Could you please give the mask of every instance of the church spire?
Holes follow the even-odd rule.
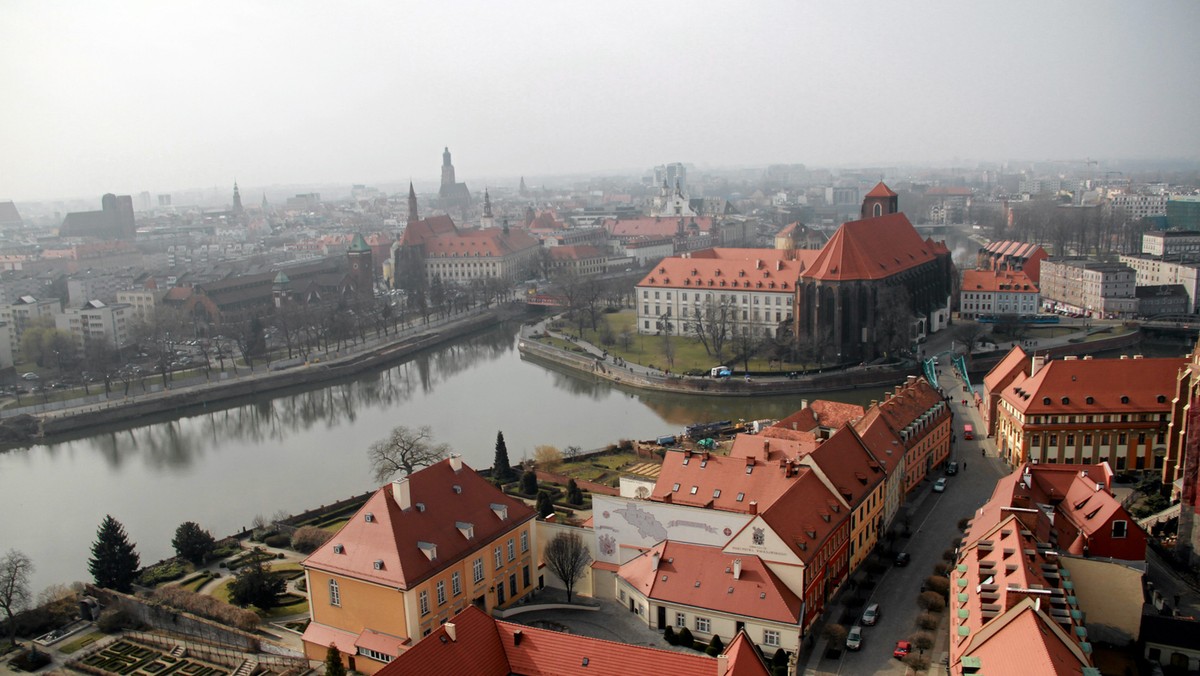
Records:
[[[520,180],[519,193],[520,196],[524,197],[528,195],[528,191],[523,175]]]
[[[244,211],[243,207],[237,182],[235,179],[233,194],[233,204],[232,211],[236,214],[242,214]]]
[[[489,193],[485,187],[484,203],[483,210],[483,218],[491,218],[493,217]]]
[[[408,212],[407,223],[410,224],[419,220],[416,192],[411,181],[410,182],[408,200]]]

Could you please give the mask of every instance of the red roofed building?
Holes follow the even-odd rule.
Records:
[[[959,304],[961,316],[966,319],[975,319],[981,316],[1004,315],[1034,315],[1040,310],[1040,294],[1038,288],[1024,272],[999,272],[988,270],[968,270],[963,273]]]
[[[795,430],[815,433],[817,437],[826,438],[846,424],[854,424],[866,415],[865,409],[860,405],[824,400],[816,400],[810,403],[806,402],[800,410],[774,423],[768,428]]]
[[[438,628],[429,637],[378,672],[383,676],[624,676],[641,673],[677,676],[768,676],[768,670],[744,634],[737,634],[721,656],[714,658],[694,653],[686,653],[632,645],[553,631],[494,619],[477,608],[469,607]]]
[[[952,269],[950,253],[943,243],[923,240],[904,215],[898,212],[895,194],[881,183],[863,199],[864,220],[843,223],[813,261],[801,272],[796,296],[795,337],[817,360],[856,363],[909,351],[917,338],[944,328],[948,322]]]
[[[941,394],[922,378],[911,376],[905,384],[899,386],[883,401],[872,407],[856,427],[880,461],[899,462],[880,449],[892,446],[886,434],[878,430],[868,433],[868,429],[875,425],[883,425],[899,444],[903,457],[903,493],[911,491],[937,467],[941,466],[948,460],[953,438],[953,415]]]
[[[1028,354],[1020,347],[1014,345],[1007,355],[985,375],[982,383],[983,389],[981,413],[984,421],[985,435],[990,436],[995,435],[996,423],[996,416],[1002,392],[1021,374],[1028,376],[1032,363]]]
[[[331,539],[303,561],[312,620],[304,634],[305,652],[310,659],[324,659],[329,645],[334,644],[349,658],[350,668],[370,675],[447,620],[472,605],[487,611],[508,606],[529,593],[535,583],[534,511],[523,503],[505,495],[454,456],[381,488]]]
[[[1040,284],[1040,262],[1050,257],[1040,245],[1023,242],[1003,240],[991,242],[980,249],[977,255],[977,268],[998,271],[1023,271],[1035,285]]]
[[[1180,369],[1176,377],[1176,389],[1171,409],[1171,421],[1168,427],[1168,439],[1167,456],[1164,462],[1162,480],[1165,485],[1180,483],[1180,512],[1176,552],[1194,564],[1200,561],[1200,528],[1197,527],[1200,515],[1200,341],[1198,341],[1185,366]]]
[[[818,252],[768,249],[737,249],[713,248],[663,260],[636,285],[638,332],[654,334],[670,323],[672,332],[694,336],[698,322],[702,331],[713,322],[725,325],[726,330],[736,327],[761,335],[775,336],[782,324],[791,320],[797,278],[806,265],[816,258]]]
[[[395,251],[394,268],[398,285],[407,288],[421,283],[420,275],[426,284],[436,277],[448,282],[464,283],[476,279],[502,279],[512,281],[524,278],[535,266],[540,243],[524,229],[503,227],[499,228],[459,229],[449,216],[442,215],[408,223]]]
[[[758,556],[743,556],[722,552],[719,548],[668,541],[661,543],[622,565],[618,572],[617,599],[654,629],[665,630],[669,625],[677,632],[686,627],[702,642],[717,634],[725,639],[742,630],[768,654],[780,648],[794,654],[800,649],[802,601]]]
[[[1028,462],[1058,464],[1109,462],[1116,470],[1162,469],[1167,452],[1167,433],[1178,371],[1187,363],[1187,358],[1140,358],[1100,359],[1068,357],[1047,362],[1044,356],[1033,356],[1029,373],[1021,369],[1000,392],[995,431],[998,451],[1013,466]]]
[[[606,256],[603,250],[595,246],[587,245],[550,246],[547,250],[550,256],[552,269],[559,271],[570,271],[577,275],[590,275],[602,273],[605,269]]]

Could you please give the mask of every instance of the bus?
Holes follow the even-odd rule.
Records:
[[[972,440],[974,435],[973,434],[973,426],[970,424],[965,424],[963,427],[964,440]]]

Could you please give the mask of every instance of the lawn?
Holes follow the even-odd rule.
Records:
[[[287,592],[281,598],[283,604],[265,611],[251,606],[260,616],[267,618],[274,618],[307,612],[308,606],[307,598],[298,594]],[[228,578],[210,592],[212,596],[226,603],[230,603],[229,588],[234,578]],[[302,567],[294,563],[280,564],[278,567],[267,567],[270,571],[275,572],[293,574]]]
[[[87,646],[104,637],[105,633],[98,631],[94,631],[83,634],[57,648],[62,654],[71,654],[86,646]]]
[[[632,308],[615,313],[601,315],[600,322],[607,322],[616,341],[611,345],[604,345],[600,333],[586,326],[581,337],[585,340],[628,362],[669,370],[681,373],[692,370],[708,372],[712,367],[723,362],[727,365],[740,370],[742,363],[729,363],[730,345],[724,348],[725,355],[721,361],[706,351],[701,341],[693,336],[674,335],[667,337],[636,334],[636,313]],[[809,365],[784,362],[778,364],[762,358],[754,358],[749,361],[749,370],[759,372],[773,371],[786,372],[805,369]],[[664,355],[664,341],[669,341],[674,351],[673,367]],[[577,324],[565,322],[561,332],[574,335],[578,328]],[[627,349],[621,345],[621,334],[628,330],[632,336]],[[573,346],[568,343],[544,339],[544,341],[569,350]]]

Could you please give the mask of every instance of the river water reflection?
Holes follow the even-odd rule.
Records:
[[[170,541],[178,524],[192,519],[219,536],[247,527],[256,514],[292,513],[372,489],[365,449],[396,425],[431,426],[437,441],[447,442],[473,467],[491,466],[497,429],[503,431],[514,463],[542,444],[597,448],[626,437],[643,439],[676,432],[687,423],[699,420],[782,417],[799,408],[803,397],[745,398],[708,398],[631,392],[523,360],[516,349],[517,324],[508,324],[470,336],[383,371],[311,391],[285,394],[181,418],[95,432],[91,437],[0,453],[0,550],[16,547],[32,557],[36,565],[34,592],[49,584],[87,579],[86,562],[98,524],[107,512],[124,523],[145,564],[172,555]],[[882,390],[822,393],[825,398],[864,403]]]

